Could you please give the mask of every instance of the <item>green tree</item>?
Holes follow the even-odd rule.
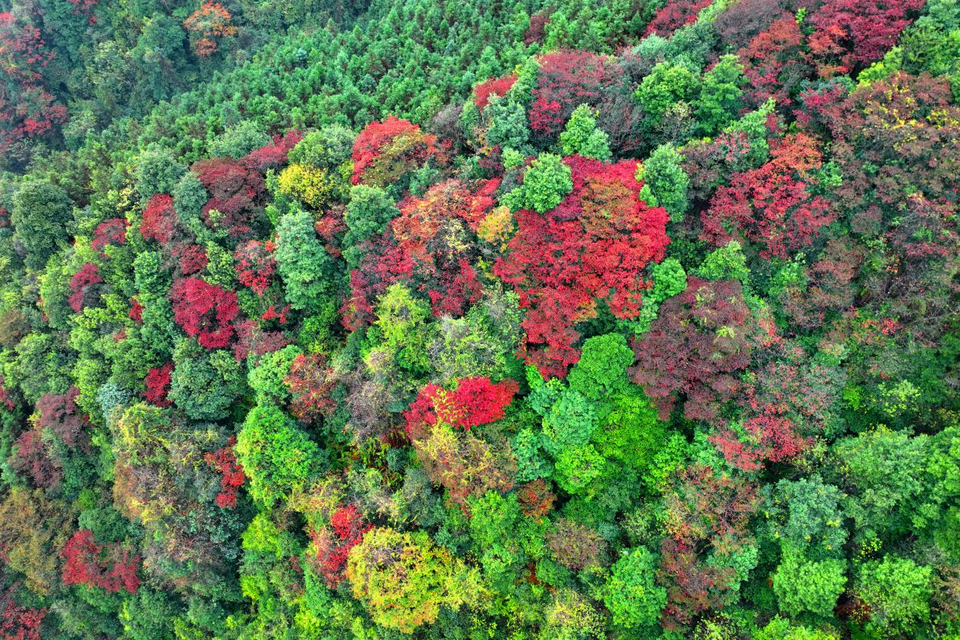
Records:
[[[773,587],[777,597],[780,610],[793,617],[805,612],[810,612],[820,616],[831,617],[835,606],[847,583],[845,560],[834,560],[812,561],[805,558],[798,552],[788,549],[773,576]]]
[[[503,201],[513,212],[522,209],[532,209],[539,213],[544,213],[557,206],[573,188],[571,170],[558,155],[543,153],[531,163],[524,175],[523,184],[504,196]]]
[[[257,406],[249,412],[237,437],[236,456],[250,482],[249,493],[256,502],[268,508],[290,496],[293,491],[308,488],[311,482],[316,479],[323,459],[319,447],[280,409],[271,405]]]
[[[390,221],[400,214],[391,197],[382,189],[365,185],[356,185],[350,191],[350,199],[344,212],[344,221],[348,229],[343,239],[343,255],[349,266],[354,269],[359,265],[362,254],[358,245],[369,238],[382,234],[386,229]]]
[[[682,167],[683,157],[672,144],[659,145],[640,167],[636,177],[644,183],[640,195],[650,207],[662,206],[670,214],[672,222],[681,222],[689,204],[687,192],[690,180]]]
[[[292,307],[313,314],[322,310],[326,302],[336,291],[334,263],[317,236],[314,226],[313,217],[307,212],[299,211],[282,216],[277,226],[276,257],[278,269],[285,286],[286,298]]]
[[[50,256],[56,251],[67,246],[71,235],[73,223],[73,203],[64,189],[45,180],[29,180],[24,182],[13,196],[13,207],[11,213],[11,221],[15,230],[15,237],[20,243],[25,251],[24,262],[29,269],[40,270],[45,266]]]
[[[374,621],[381,626],[410,634],[422,625],[435,622],[443,607],[459,607],[465,594],[466,584],[456,584],[459,574],[463,573],[447,550],[436,546],[425,533],[405,533],[387,528],[376,528],[364,534],[361,542],[350,550],[347,566],[347,574],[354,596],[364,604]]]
[[[562,152],[565,156],[577,154],[603,161],[609,161],[611,157],[608,134],[597,127],[596,117],[597,112],[587,105],[580,105],[573,112],[566,126],[559,139]]]
[[[667,600],[666,590],[655,583],[657,559],[650,551],[643,547],[637,547],[623,554],[612,567],[610,576],[603,588],[602,595],[603,600],[612,615],[614,624],[629,629],[648,627],[657,624]]]
[[[866,562],[859,566],[855,583],[855,591],[869,608],[870,617],[864,628],[875,637],[882,638],[899,633],[908,634],[930,620],[931,583],[932,567],[915,564],[912,560],[886,555],[882,560]]]
[[[719,61],[707,72],[703,75],[701,92],[696,104],[696,113],[700,134],[707,136],[712,136],[735,120],[743,106],[742,96],[743,92],[741,88],[746,82],[743,72],[743,68],[736,55],[729,54],[720,57]]]

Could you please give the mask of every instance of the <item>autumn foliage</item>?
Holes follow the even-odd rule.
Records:
[[[420,127],[406,120],[391,116],[381,122],[372,122],[357,136],[352,150],[353,170],[351,180],[353,184],[368,184],[378,186],[384,186],[396,180],[408,171],[418,167],[431,158],[439,154],[435,136],[421,132]]]
[[[211,349],[223,348],[229,345],[234,333],[233,321],[239,313],[236,296],[232,291],[228,291],[197,278],[187,278],[176,281],[171,290],[171,299],[175,320],[189,336],[196,337],[201,346]]]
[[[635,178],[636,162],[626,161],[611,165],[591,159],[574,156],[563,160],[572,171],[573,191],[555,208],[542,215],[528,209],[516,212],[518,230],[507,246],[506,254],[495,263],[494,273],[517,289],[522,307],[529,310],[523,324],[527,340],[523,352],[528,363],[537,365],[544,374],[564,376],[568,367],[578,360],[576,324],[597,316],[599,303],[604,302],[616,317],[627,319],[639,314],[643,292],[649,285],[642,275],[646,265],[661,260],[669,240],[665,232],[667,213],[663,208],[649,208],[639,198],[640,185]]]
[[[140,583],[137,573],[140,563],[139,557],[132,555],[120,545],[116,543],[99,544],[94,540],[93,532],[87,529],[81,529],[72,536],[63,550],[64,564],[62,575],[63,582],[68,585],[75,584],[94,586],[113,593],[123,590],[134,595],[137,591]]]

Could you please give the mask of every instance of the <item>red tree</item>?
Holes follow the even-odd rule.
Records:
[[[143,212],[140,233],[146,240],[154,240],[162,245],[166,245],[177,239],[181,232],[179,226],[179,220],[174,209],[173,198],[166,194],[155,194],[148,202]]]
[[[346,563],[350,550],[362,540],[363,535],[374,527],[365,522],[362,515],[353,504],[335,510],[330,516],[330,526],[317,528],[311,532],[311,539],[318,568],[329,588],[334,589],[341,583],[345,576]]]
[[[242,468],[237,462],[234,450],[237,437],[231,436],[223,447],[214,452],[207,453],[204,457],[205,462],[221,475],[221,489],[214,501],[220,508],[235,508],[237,503],[237,492],[246,479]]]
[[[471,232],[492,200],[489,182],[482,184],[475,196],[463,182],[451,180],[433,186],[420,198],[410,198],[402,204],[399,216],[392,221],[385,233],[362,244],[363,254],[359,267],[351,273],[351,295],[344,308],[346,327],[355,328],[372,322],[374,303],[392,283],[402,282],[431,301],[434,315],[460,316],[480,298],[481,286],[474,264],[477,253],[476,242]]]
[[[53,57],[52,49],[45,45],[39,29],[30,24],[22,24],[10,13],[0,13],[0,152],[7,153],[11,146],[26,138],[44,135],[67,120],[67,109],[62,105],[56,104],[54,96],[45,88],[42,71]]]
[[[536,365],[544,375],[564,376],[568,367],[579,359],[579,352],[574,346],[579,337],[574,325],[597,316],[599,301],[605,302],[617,318],[633,318],[639,313],[642,292],[650,285],[642,276],[648,263],[661,260],[669,240],[665,232],[667,213],[663,208],[648,208],[638,195],[642,185],[635,180],[636,162],[625,161],[612,165],[574,155],[564,160],[572,172],[573,190],[556,208],[541,215],[528,209],[516,212],[518,231],[508,244],[505,256],[497,260],[493,273],[518,290],[521,306],[528,311],[523,323],[527,340],[522,352],[528,363]]]
[[[517,79],[516,74],[508,74],[495,78],[491,78],[476,85],[473,90],[473,96],[476,107],[481,110],[485,108],[489,102],[490,95],[495,95],[499,97],[504,96],[507,92],[515,83]]]
[[[563,129],[574,109],[581,104],[598,105],[606,94],[623,81],[616,67],[605,58],[586,51],[557,51],[538,57],[539,73],[536,87],[533,92],[534,100],[529,112],[529,122],[533,131],[547,138],[553,138]]]
[[[354,143],[352,155],[354,166],[351,180],[353,184],[363,183],[378,186],[384,186],[395,181],[408,171],[421,165],[429,159],[438,155],[435,136],[422,133],[419,126],[405,120],[391,116],[381,122],[370,122],[358,136]]]
[[[126,230],[128,226],[127,222],[119,217],[105,220],[98,225],[94,232],[94,236],[91,242],[91,249],[101,252],[101,256],[106,257],[104,250],[106,246],[121,244],[126,242]]]
[[[251,235],[258,212],[265,185],[263,179],[258,170],[246,167],[242,161],[236,161],[229,158],[214,158],[193,163],[192,169],[211,196],[202,209],[201,216],[207,227],[216,230],[225,230],[231,239],[246,239]],[[220,215],[212,216],[211,211],[217,211]]]
[[[96,265],[92,263],[85,263],[81,269],[72,276],[70,285],[71,291],[69,298],[69,304],[75,313],[80,313],[82,309],[98,302],[100,297],[100,287],[96,286],[103,282]]]
[[[760,257],[787,258],[788,252],[807,247],[816,240],[819,230],[837,219],[832,203],[820,196],[811,196],[806,186],[812,179],[809,172],[820,167],[821,157],[815,140],[802,133],[783,139],[772,151],[774,159],[758,169],[735,175],[729,186],[719,188],[711,201],[710,209],[702,211],[701,218],[703,229],[702,238],[715,246],[721,246],[733,239],[761,243]]]
[[[336,384],[332,369],[328,366],[326,357],[321,354],[300,355],[295,357],[291,365],[289,374],[284,380],[290,391],[292,397],[290,411],[297,419],[307,423],[317,422],[321,417],[330,415],[337,405],[331,396]]]
[[[23,433],[14,441],[15,455],[10,458],[10,465],[15,471],[28,477],[34,486],[45,489],[51,489],[59,486],[62,479],[62,469],[59,461],[50,449],[48,444],[42,439],[40,431],[32,429]]]
[[[665,38],[669,38],[678,28],[695,21],[700,11],[711,4],[712,0],[672,0],[659,9],[645,30],[644,35],[647,36],[655,33]]]
[[[792,92],[800,85],[801,81],[812,75],[812,68],[809,61],[809,55],[803,49],[804,38],[794,14],[784,13],[780,18],[771,24],[769,28],[752,39],[749,44],[738,52],[738,56],[744,67],[744,73],[750,85],[746,93],[754,105],[759,105],[773,96],[779,104],[790,104]]]
[[[811,15],[810,20],[815,29],[808,39],[809,49],[821,64],[820,75],[825,76],[849,73],[855,69],[876,61],[895,45],[900,34],[925,5],[925,0],[873,0],[869,2],[860,2],[856,0],[827,0]]]
[[[406,429],[409,437],[414,440],[424,436],[432,426],[441,421],[456,428],[465,430],[502,419],[505,408],[509,406],[519,387],[515,381],[509,379],[498,383],[492,383],[489,378],[465,378],[458,381],[456,388],[450,391],[431,383],[424,387],[404,415],[407,421]]]
[[[759,336],[759,325],[744,301],[741,284],[737,281],[706,281],[690,276],[685,292],[662,303],[658,317],[647,333],[633,344],[638,363],[629,370],[635,383],[643,386],[647,394],[655,403],[664,419],[668,418],[676,402],[685,397],[684,414],[688,419],[714,420],[723,402],[733,398],[738,388],[738,381],[734,373],[748,367],[753,346]]]
[[[720,474],[709,466],[697,463],[680,470],[664,497],[666,512],[665,526],[668,534],[661,545],[661,564],[657,579],[668,589],[668,599],[662,621],[665,628],[674,629],[690,624],[699,613],[722,608],[736,599],[737,592],[730,589],[733,571],[723,560],[750,540],[748,524],[759,503],[756,486],[742,479]],[[707,562],[706,553],[713,555],[714,562]]]
[[[200,345],[209,349],[223,348],[228,346],[234,335],[234,328],[231,323],[237,317],[239,310],[235,293],[211,284],[197,278],[186,278],[174,282],[170,295],[174,313],[174,320],[190,337],[196,337]]]
[[[773,412],[768,412],[740,423],[734,423],[721,428],[709,438],[729,463],[745,471],[757,471],[763,468],[765,462],[778,462],[794,457],[808,447],[809,441],[796,433],[796,428],[792,421]]]
[[[82,413],[76,402],[80,395],[78,387],[72,387],[64,394],[45,394],[37,401],[37,406],[40,416],[37,422],[37,427],[41,429],[48,429],[59,437],[70,448],[86,447],[88,443],[86,429],[89,419],[86,415]]]
[[[167,398],[170,389],[171,379],[174,363],[171,361],[158,368],[156,367],[150,369],[144,381],[146,388],[144,396],[147,401],[161,407],[169,407],[172,403]]]
[[[44,607],[39,609],[25,607],[18,604],[14,598],[14,594],[19,587],[19,582],[8,587],[0,596],[0,636],[6,640],[42,640],[40,628],[48,610]]]
[[[245,167],[264,173],[270,169],[277,169],[287,162],[288,153],[303,139],[302,133],[296,130],[292,130],[283,135],[278,134],[273,137],[272,143],[248,153],[241,161]]]
[[[275,245],[271,240],[263,242],[256,240],[250,240],[236,249],[234,256],[236,273],[240,283],[249,288],[259,295],[263,294],[270,284],[276,272],[277,264],[273,256]]]
[[[132,594],[136,593],[140,582],[137,573],[140,563],[139,557],[131,555],[117,543],[99,544],[94,540],[93,532],[87,529],[83,529],[76,532],[67,543],[63,550],[65,561],[62,573],[63,584],[80,584],[98,587],[112,593],[118,592],[121,588]]]
[[[183,22],[186,31],[191,35],[191,41],[194,52],[199,58],[208,58],[218,50],[220,40],[225,37],[235,35],[238,27],[231,25],[232,16],[223,6],[218,3],[207,1]]]

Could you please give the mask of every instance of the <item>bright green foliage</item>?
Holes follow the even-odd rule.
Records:
[[[702,264],[694,273],[705,280],[738,280],[744,283],[748,280],[750,272],[746,264],[746,259],[739,241],[730,241],[725,245],[714,250],[707,254]]]
[[[171,194],[174,200],[174,206],[178,216],[191,230],[199,229],[200,215],[202,209],[210,197],[208,192],[194,172],[188,170],[175,185]]]
[[[774,487],[765,487],[767,496],[764,514],[773,537],[793,549],[802,550],[811,557],[826,555],[834,556],[840,553],[847,538],[847,532],[843,525],[844,515],[839,505],[842,495],[838,488],[824,483],[818,474],[807,478],[801,478],[794,481],[782,480]]]
[[[701,92],[696,104],[696,112],[700,132],[707,136],[712,136],[735,120],[743,105],[741,88],[745,83],[742,66],[736,55],[728,55],[721,56],[715,66],[703,75]]]
[[[560,135],[559,141],[563,155],[567,156],[576,154],[604,161],[609,161],[611,157],[608,134],[597,127],[596,118],[596,112],[587,105],[580,105],[573,112],[564,130]]]
[[[656,585],[654,579],[657,562],[656,557],[644,547],[637,547],[626,553],[613,565],[610,576],[603,588],[603,600],[612,615],[615,624],[628,629],[634,629],[652,626],[656,624],[667,601],[666,590]]]
[[[625,324],[638,336],[649,331],[650,326],[657,317],[660,306],[664,301],[684,291],[686,287],[687,275],[680,261],[675,258],[667,258],[660,263],[653,265],[651,269],[653,288],[645,294],[640,312],[636,319]]]
[[[531,556],[539,556],[544,553],[541,527],[532,522],[522,514],[516,495],[512,494],[505,497],[493,491],[489,491],[483,495],[470,501],[469,533],[486,578],[490,580],[493,587],[502,593],[510,593],[520,572]]]
[[[897,534],[911,529],[911,517],[926,487],[925,466],[928,448],[928,438],[923,435],[912,437],[903,432],[895,432],[885,428],[878,428],[855,437],[838,440],[834,449],[844,477],[854,488],[843,502],[844,510],[854,519],[860,531],[881,533],[895,540]]]
[[[283,411],[273,405],[255,406],[249,413],[237,438],[236,452],[237,458],[250,482],[249,493],[254,500],[268,508],[279,500],[288,498],[293,491],[306,489],[316,477],[322,458],[317,445],[308,438]]]
[[[605,400],[616,394],[623,392],[628,385],[626,370],[633,363],[634,355],[621,334],[612,333],[587,339],[583,345],[580,359],[567,376],[570,390],[581,393],[589,399],[597,401]]]
[[[296,356],[300,354],[300,349],[295,345],[290,345],[277,351],[266,354],[256,359],[256,365],[251,367],[248,377],[249,386],[254,392],[257,403],[262,405],[272,403],[282,407],[290,397],[289,388],[283,381],[290,374],[290,366]]]
[[[490,377],[494,382],[506,378],[519,379],[523,377],[520,362],[515,356],[522,334],[522,318],[515,293],[488,292],[481,303],[472,306],[463,318],[443,317],[439,323],[438,336],[431,349],[433,366],[437,371],[439,380],[446,382],[469,377]]]
[[[642,80],[635,94],[637,99],[653,126],[660,124],[671,107],[681,102],[689,102],[696,96],[699,86],[699,80],[696,74],[685,65],[665,61],[657,64],[649,75]]]
[[[752,636],[754,640],[839,640],[840,636],[836,633],[815,629],[792,623],[787,619],[776,616],[765,626]]]
[[[556,455],[564,449],[582,446],[589,442],[598,423],[597,409],[596,405],[580,392],[569,390],[562,393],[544,418],[544,429],[545,443],[547,450]]]
[[[611,466],[614,471],[611,481],[616,483],[624,470],[629,469],[642,473],[647,470],[657,453],[662,449],[666,436],[665,424],[658,418],[656,409],[645,395],[638,390],[633,389],[627,393],[610,398],[610,411],[602,421],[594,436],[594,442],[604,458],[614,462]]]
[[[488,107],[490,123],[484,134],[484,140],[488,146],[499,146],[504,150],[508,149],[521,152],[528,149],[530,133],[526,111],[522,105],[516,102],[507,100],[501,100],[494,102]]]
[[[414,371],[421,371],[429,368],[430,362],[427,348],[432,338],[434,327],[426,322],[431,314],[429,305],[422,301],[414,298],[407,287],[399,283],[391,286],[383,296],[377,308],[377,316],[376,325],[382,333],[384,347],[400,367]]]
[[[589,495],[600,488],[596,486],[592,486],[595,481],[604,476],[607,470],[606,461],[591,443],[581,446],[566,446],[558,454],[556,460],[556,479],[560,487],[572,495],[584,494]]]
[[[173,354],[174,367],[171,377],[169,398],[193,420],[219,420],[229,417],[237,401],[245,391],[243,364],[237,362],[230,352],[222,350],[210,351],[201,347],[193,340],[182,339]]]
[[[211,157],[227,157],[237,159],[241,158],[255,149],[268,145],[271,141],[271,137],[265,133],[257,123],[249,120],[245,120],[237,125],[228,129],[210,143],[208,149]]]
[[[670,215],[673,222],[682,221],[689,203],[687,193],[689,178],[681,166],[683,158],[673,145],[665,144],[657,147],[647,160],[638,168],[637,179],[644,183],[640,195],[650,207],[662,206]]]
[[[45,180],[31,180],[23,183],[13,197],[13,207],[10,213],[10,218],[15,230],[15,237],[23,246],[26,252],[24,262],[28,268],[37,270],[42,269],[53,252],[68,245],[73,219],[73,203],[64,189]]]
[[[288,156],[289,162],[293,164],[302,164],[318,168],[334,169],[350,160],[355,134],[344,126],[332,124],[307,133],[304,137],[290,152]]]
[[[570,168],[555,154],[543,153],[531,163],[524,175],[523,184],[504,196],[502,200],[513,212],[522,209],[531,209],[539,213],[543,213],[557,206],[573,188]]]
[[[466,586],[454,584],[457,569],[449,552],[434,545],[425,533],[411,534],[385,528],[377,528],[364,534],[362,542],[350,551],[347,571],[354,597],[363,602],[374,621],[386,628],[411,633],[421,625],[433,623],[444,606],[459,607],[461,600],[459,590]]]
[[[830,617],[839,597],[844,590],[847,581],[845,560],[834,560],[812,561],[805,558],[799,553],[787,550],[784,554],[780,564],[773,576],[773,587],[777,597],[780,610],[790,616],[794,616],[807,612],[826,617]]]
[[[344,212],[344,221],[348,229],[343,239],[344,257],[350,267],[357,267],[361,257],[361,251],[358,246],[365,240],[383,233],[390,221],[399,215],[396,205],[387,193],[382,189],[365,185],[356,185],[350,191],[350,199]]]
[[[286,215],[281,218],[277,227],[276,254],[277,268],[283,280],[287,299],[294,308],[310,313],[320,311],[328,297],[333,293],[334,281],[334,266],[331,258],[324,248],[315,232],[312,216],[308,212],[300,211]]]
[[[869,608],[870,616],[865,628],[874,637],[889,637],[898,633],[910,634],[912,630],[921,628],[929,619],[930,613],[932,567],[917,565],[911,560],[886,555],[882,560],[865,562],[858,568],[854,590]]]

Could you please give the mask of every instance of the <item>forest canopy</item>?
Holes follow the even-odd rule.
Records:
[[[0,0],[0,640],[482,640],[958,640],[960,634],[960,0],[210,0]]]

